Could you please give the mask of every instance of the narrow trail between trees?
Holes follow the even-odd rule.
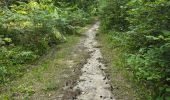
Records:
[[[87,59],[87,63],[83,65],[83,66],[81,70],[82,74],[79,78],[79,79],[76,83],[76,84],[73,89],[73,91],[79,90],[81,91],[80,95],[79,95],[73,100],[114,100],[114,97],[113,97],[111,92],[110,89],[109,81],[106,76],[103,70],[105,69],[105,68],[104,64],[100,61],[102,59],[102,55],[99,48],[97,47],[98,45],[97,41],[95,40],[97,29],[98,31],[99,25],[100,23],[98,22],[92,26],[85,34],[86,34],[86,38],[84,41],[83,46],[88,50],[90,57]]]

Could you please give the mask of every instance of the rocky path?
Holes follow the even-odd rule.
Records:
[[[83,65],[82,70],[81,68],[82,74],[79,80],[78,79],[76,86],[72,89],[75,90],[80,90],[81,92],[81,94],[75,98],[77,99],[75,100],[114,100],[114,98],[113,98],[110,90],[110,86],[107,78],[103,70],[105,67],[103,63],[99,60],[103,58],[102,57],[100,50],[97,46],[98,44],[96,40],[95,40],[97,29],[98,31],[99,25],[100,23],[98,22],[92,26],[86,33],[87,36],[83,44],[86,49],[87,47],[87,49],[90,54],[90,58],[88,60],[87,58],[87,63]]]

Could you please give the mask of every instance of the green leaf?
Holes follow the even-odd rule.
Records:
[[[10,38],[4,38],[3,40],[8,43],[11,43],[12,41],[12,39]]]
[[[146,36],[147,39],[152,40],[159,40],[159,38],[154,36]]]
[[[166,92],[170,92],[170,88],[166,88]]]

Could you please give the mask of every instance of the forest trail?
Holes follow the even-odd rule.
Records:
[[[79,80],[75,83],[77,84],[73,87],[73,91],[75,92],[78,91],[81,92],[70,100],[77,100],[114,100],[114,99],[110,90],[109,80],[107,78],[103,70],[105,69],[105,68],[104,64],[100,61],[102,59],[102,55],[100,51],[100,48],[97,47],[98,45],[97,41],[95,39],[97,31],[99,27],[100,22],[97,22],[85,33],[86,37],[82,45],[84,46],[89,53],[90,57],[87,59],[87,63],[85,63],[81,69],[82,74],[79,78]],[[69,96],[67,99],[70,98]]]
[[[110,86],[108,83],[108,79],[106,77],[104,72],[103,71],[105,68],[104,64],[99,60],[102,59],[102,56],[99,48],[97,48],[98,43],[97,42],[95,39],[97,30],[98,30],[99,26],[99,22],[98,22],[90,28],[86,33],[87,37],[84,43],[84,45],[90,53],[90,57],[87,61],[87,62],[83,67],[81,70],[82,70],[82,75],[80,76],[80,80],[78,81],[76,87],[75,85],[74,89],[80,89],[81,93],[82,94],[77,97],[77,100],[109,100],[113,99],[112,94],[111,96],[111,91],[109,90]]]

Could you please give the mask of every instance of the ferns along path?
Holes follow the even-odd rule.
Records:
[[[0,0],[0,100],[170,100],[170,18],[170,0]]]

